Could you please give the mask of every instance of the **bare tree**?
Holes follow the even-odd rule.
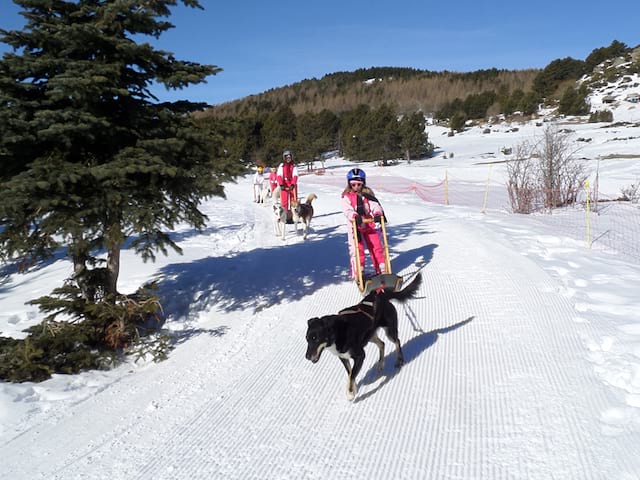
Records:
[[[531,213],[541,205],[545,208],[550,209],[575,203],[587,177],[584,164],[574,156],[577,151],[566,132],[562,132],[556,126],[550,125],[545,129],[542,139],[532,146],[527,140],[515,146],[514,158],[507,163],[507,186],[512,210],[516,213]]]
[[[561,131],[554,125],[550,125],[545,128],[542,138],[537,147],[537,152],[539,156],[539,179],[544,199],[544,207],[550,209],[575,203],[578,194],[588,176],[585,172],[584,165],[575,158],[576,149],[571,142],[567,133]]]
[[[525,141],[520,144],[516,145],[514,156],[506,163],[507,171],[507,187],[511,206],[514,213],[519,213],[528,214],[532,212],[535,206],[537,193],[539,193],[537,175],[538,167],[537,162],[533,157],[534,148],[529,142]]]

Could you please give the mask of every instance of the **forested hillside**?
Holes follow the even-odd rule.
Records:
[[[536,69],[520,70],[503,70],[491,69],[465,73],[447,72],[434,72],[404,68],[381,67],[357,70],[353,72],[339,72],[326,75],[320,79],[304,80],[295,84],[271,90],[239,100],[215,106],[207,111],[206,115],[223,116],[245,116],[272,110],[274,105],[288,105],[295,114],[306,112],[319,112],[325,109],[337,113],[353,110],[358,104],[366,104],[373,108],[386,104],[393,104],[400,113],[420,111],[434,113],[456,98],[463,98],[471,94],[479,94],[485,91],[499,91],[530,90],[536,77],[540,71]]]
[[[292,147],[298,154],[298,161],[309,162],[319,158],[323,151],[338,150],[346,157],[368,161],[382,161],[402,157],[409,159],[429,155],[432,147],[428,139],[420,135],[426,116],[446,124],[454,131],[462,129],[467,121],[501,114],[508,115],[518,112],[524,115],[535,115],[542,104],[555,109],[559,114],[586,115],[590,113],[587,97],[590,84],[580,79],[607,79],[622,72],[617,66],[625,64],[629,74],[639,68],[639,50],[614,40],[608,47],[595,48],[584,61],[569,57],[553,60],[543,69],[512,71],[492,69],[464,73],[426,71],[407,68],[380,67],[328,74],[320,79],[306,80],[221,105],[217,105],[196,114],[202,126],[220,139],[218,154],[239,159],[250,164],[276,165],[283,149]],[[599,112],[599,118],[606,118],[606,112]]]
[[[542,101],[558,102],[566,92],[567,87],[576,88],[575,82],[583,75],[589,75],[604,61],[617,59],[637,64],[638,47],[631,48],[615,39],[609,46],[596,48],[583,60],[566,57],[553,60],[544,69],[502,70],[494,68],[469,72],[432,71],[398,67],[375,67],[346,72],[330,73],[319,79],[306,79],[291,85],[272,89],[234,101],[214,106],[197,115],[201,117],[235,117],[262,116],[284,105],[296,115],[304,113],[317,113],[326,110],[338,115],[351,111],[363,104],[375,109],[388,104],[400,115],[418,111],[443,118],[449,118],[460,110],[469,118],[476,114],[478,98],[483,105],[482,115],[489,115],[517,110],[530,110]],[[465,107],[459,104],[466,101],[472,104]]]

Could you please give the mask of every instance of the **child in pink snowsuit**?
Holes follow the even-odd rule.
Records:
[[[276,169],[271,167],[270,171],[269,178],[268,178],[270,186],[270,194],[272,195],[275,191],[278,185]]]
[[[375,223],[380,221],[383,211],[372,191],[366,185],[366,174],[362,169],[354,168],[347,173],[348,185],[342,194],[341,203],[342,209],[348,221],[348,240],[351,265],[351,278],[356,278],[356,240],[358,248],[361,270],[364,271],[365,261],[365,243],[370,254],[374,269],[376,274],[385,273],[385,258],[379,230]],[[354,239],[353,224],[354,219],[357,225],[358,239]],[[362,219],[370,219],[375,221],[368,223],[364,223]]]

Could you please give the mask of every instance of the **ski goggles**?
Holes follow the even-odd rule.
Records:
[[[350,181],[349,183],[351,187],[355,187],[362,186],[364,183],[361,181],[357,181],[353,180],[355,181]]]

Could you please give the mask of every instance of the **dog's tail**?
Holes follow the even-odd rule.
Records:
[[[312,201],[317,198],[316,194],[314,193],[310,193],[307,198],[305,203],[311,205]]]
[[[409,284],[399,291],[385,291],[380,295],[382,295],[389,299],[394,299],[403,302],[415,297],[419,288],[422,283],[422,274],[420,271]]]

